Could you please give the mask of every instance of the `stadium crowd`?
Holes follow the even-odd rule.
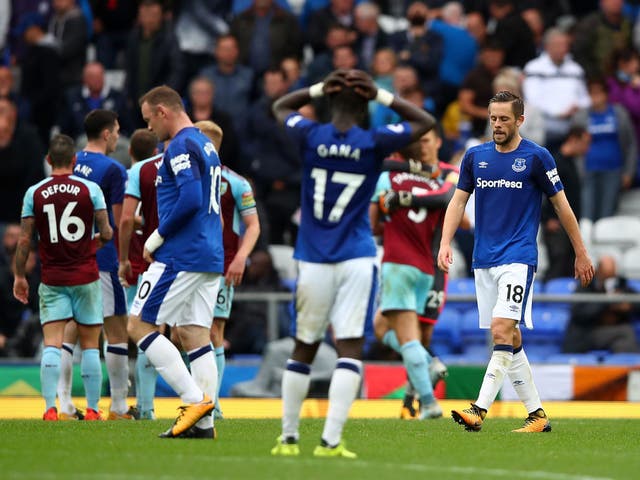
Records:
[[[457,165],[466,148],[488,137],[487,102],[497,91],[508,90],[524,97],[526,121],[521,134],[548,148],[554,157],[570,203],[578,218],[589,224],[629,208],[620,193],[640,189],[637,143],[640,133],[640,2],[617,0],[467,0],[463,1],[253,0],[219,1],[199,0],[0,0],[0,221],[3,239],[0,254],[0,355],[25,357],[37,354],[39,323],[30,321],[38,310],[37,288],[31,288],[30,303],[25,307],[12,297],[12,259],[19,235],[20,207],[26,188],[45,177],[44,153],[55,133],[70,135],[79,146],[85,144],[83,121],[88,112],[99,107],[117,112],[121,136],[114,157],[129,168],[128,137],[144,124],[137,99],[151,88],[165,84],[179,92],[192,121],[214,120],[225,131],[219,156],[224,164],[251,180],[262,228],[244,283],[236,291],[275,291],[285,289],[268,251],[271,244],[295,244],[298,223],[302,158],[295,144],[274,117],[270,106],[288,92],[320,81],[333,70],[357,68],[370,72],[377,85],[427,110],[439,121],[443,132],[440,160]],[[266,341],[266,308],[242,301],[232,314],[227,333],[230,353],[261,353]],[[545,208],[541,230],[549,267],[543,279],[573,276],[573,259],[552,208]],[[371,127],[399,121],[397,115],[388,107],[371,102],[368,122]],[[307,117],[328,122],[329,103],[321,97],[303,109]],[[458,246],[470,266],[472,229],[457,236]],[[35,250],[26,269],[33,286],[40,281]]]

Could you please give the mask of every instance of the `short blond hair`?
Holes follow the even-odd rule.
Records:
[[[195,122],[194,126],[201,130],[213,143],[218,152],[223,138],[223,131],[219,125],[212,121],[207,120]]]

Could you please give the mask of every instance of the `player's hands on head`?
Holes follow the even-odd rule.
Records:
[[[323,89],[323,93],[327,95],[340,92],[344,88],[347,86],[346,77],[348,71],[344,69],[339,69],[331,72],[323,81],[324,84]]]
[[[375,99],[377,94],[378,89],[374,82],[372,77],[366,72],[361,70],[353,69],[348,71],[346,77],[347,85],[353,89],[358,94],[369,100]]]

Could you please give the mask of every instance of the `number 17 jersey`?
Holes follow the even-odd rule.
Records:
[[[408,123],[384,126],[369,130],[354,126],[344,132],[338,131],[332,123],[322,124],[306,119],[296,112],[287,117],[285,128],[299,143],[303,160],[303,169],[301,203],[301,221],[295,249],[294,258],[313,263],[336,263],[355,258],[376,256],[376,247],[372,236],[368,212],[369,202],[374,190],[384,157],[411,142],[411,128]]]

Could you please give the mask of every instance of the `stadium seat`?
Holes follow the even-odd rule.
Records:
[[[473,345],[468,345],[464,348],[460,358],[461,363],[468,364],[477,364],[482,365],[487,364],[491,356],[491,347],[486,344],[477,344]]]
[[[612,353],[604,356],[602,363],[608,365],[615,365],[636,366],[640,366],[640,353]]]
[[[466,277],[461,278],[449,278],[447,288],[447,295],[455,294],[462,295],[475,295],[475,283],[474,278]],[[477,309],[476,305],[474,301],[467,302],[451,301],[447,301],[446,305],[451,308],[454,308],[464,313],[470,310],[476,311]]]
[[[628,278],[628,286],[632,289],[637,292],[640,292],[640,278]]]
[[[563,277],[559,278],[555,278],[547,281],[545,285],[544,293],[551,295],[569,295],[575,292],[577,285],[578,285],[576,279],[569,277]],[[557,306],[565,308],[570,308],[570,303],[543,303],[544,307]]]
[[[635,246],[640,246],[640,218],[632,216],[619,215],[610,217],[601,218],[594,223],[592,239],[594,245],[616,245],[622,248],[629,248]]]
[[[446,348],[446,353],[454,353],[460,350],[460,315],[457,310],[446,306],[439,316],[438,321],[433,330],[432,345],[434,349],[440,356],[442,348]]]
[[[600,363],[600,355],[593,353],[557,353],[559,354],[550,355],[547,359],[546,363],[553,364],[585,365],[596,365]]]
[[[487,346],[492,342],[489,340],[490,333],[488,329],[480,329],[479,326],[478,314],[476,310],[470,310],[462,314],[461,318],[460,335],[461,346],[463,353],[471,345],[480,345]]]
[[[542,307],[537,309],[533,309],[532,315],[534,329],[530,332],[542,335],[563,335],[570,318],[570,310],[560,306],[550,306],[546,307]]]
[[[622,261],[619,265],[620,265],[621,274],[628,278],[633,279],[640,279],[640,246],[636,246],[631,248],[624,252],[623,256]],[[640,280],[635,284],[640,287]],[[640,292],[640,288],[635,289]]]
[[[272,244],[268,248],[273,260],[273,264],[282,280],[286,280],[295,279],[297,276],[297,263],[293,258],[293,247],[286,245],[280,245]]]
[[[619,202],[619,206],[616,214],[624,216],[633,216],[640,217],[640,189],[635,188],[621,192]]]

